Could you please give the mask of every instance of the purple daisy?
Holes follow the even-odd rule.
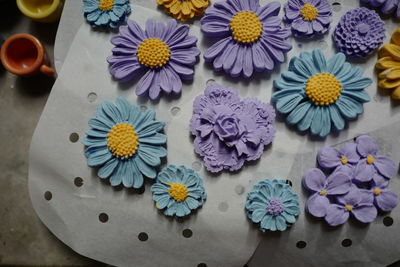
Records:
[[[319,166],[326,170],[332,170],[344,172],[350,175],[352,175],[353,170],[355,165],[357,164],[360,159],[360,157],[357,152],[357,148],[356,144],[352,143],[345,143],[339,150],[335,148],[331,147],[325,147],[320,150],[317,157],[318,162]]]
[[[336,27],[333,36],[334,41],[338,50],[348,56],[352,57],[363,58],[371,54],[382,45],[385,38],[385,24],[376,12],[363,7],[360,7],[349,11],[341,17],[340,21]]]
[[[373,195],[374,199],[374,203],[377,208],[383,211],[388,212],[395,208],[397,206],[398,202],[398,197],[395,193],[388,189],[387,188],[388,184],[389,184],[387,180],[383,177],[379,178],[381,179],[375,179],[369,192]]]
[[[321,35],[327,32],[332,21],[332,7],[328,0],[290,0],[284,5],[285,15],[284,20],[290,25],[294,36],[299,37],[312,37],[316,35]]]
[[[325,219],[328,224],[332,226],[337,226],[342,224],[346,222],[351,214],[359,221],[365,223],[369,223],[373,221],[377,216],[377,210],[373,203],[373,196],[366,190],[359,189],[355,186],[352,186],[350,191],[345,195],[337,197],[337,204],[331,204],[327,206]]]
[[[341,172],[335,172],[328,177],[319,169],[313,168],[308,170],[304,177],[302,181],[305,188],[309,191],[313,193],[309,198],[306,203],[306,208],[309,213],[316,217],[325,217],[327,214],[326,209],[330,204],[328,197],[331,196],[342,195],[348,193],[352,185],[350,176],[348,174]]]
[[[377,144],[374,139],[368,136],[364,135],[360,136],[356,139],[357,150],[361,157],[361,159],[358,163],[355,169],[354,175],[354,179],[360,182],[368,182],[372,180],[375,173],[377,173],[389,179],[395,175],[396,171],[396,167],[393,161],[383,156],[377,154],[379,149]]]
[[[204,57],[207,62],[213,62],[214,69],[218,71],[223,70],[234,78],[242,75],[247,78],[251,77],[254,71],[259,72],[273,69],[275,65],[282,63],[285,59],[285,55],[292,47],[288,38],[290,35],[290,30],[281,26],[281,20],[278,16],[280,9],[280,2],[273,2],[261,7],[258,0],[227,0],[225,1],[217,2],[211,7],[207,9],[204,16],[201,21],[201,28],[203,33],[207,36],[220,38],[221,40],[214,44],[205,52]]]
[[[194,102],[193,107],[194,113],[190,122],[190,127],[192,134],[196,136],[194,143],[196,152],[204,159],[206,168],[212,172],[218,172],[227,169],[231,171],[239,170],[243,166],[244,162],[258,159],[262,154],[265,146],[272,142],[275,133],[275,129],[272,124],[275,119],[275,109],[269,104],[265,104],[254,98],[247,98],[241,101],[236,90],[229,88],[224,88],[214,82],[205,89],[204,95],[197,96]]]
[[[362,0],[362,2],[368,4],[373,7],[376,8],[377,8],[384,14],[390,14],[394,13],[394,15],[396,18],[400,18],[400,0]]]
[[[110,40],[115,46],[112,50],[113,55],[108,57],[107,60],[110,65],[109,71],[115,79],[121,82],[125,82],[137,76],[144,71],[146,71],[145,75],[139,81],[136,88],[136,94],[139,96],[147,95],[153,100],[158,99],[162,91],[167,94],[177,94],[181,93],[182,87],[182,80],[189,80],[193,79],[194,73],[193,67],[196,63],[200,52],[196,46],[197,38],[193,36],[188,35],[189,30],[189,26],[185,25],[178,25],[174,19],[170,19],[167,23],[157,22],[152,19],[148,19],[146,23],[146,29],[144,30],[134,21],[128,19],[127,26],[119,27],[119,34]]]

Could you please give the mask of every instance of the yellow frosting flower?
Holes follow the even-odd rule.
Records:
[[[209,0],[157,0],[157,4],[164,7],[166,12],[171,14],[175,18],[180,20],[185,21],[194,17],[203,14],[206,9],[209,5]]]
[[[386,89],[394,89],[391,95],[393,99],[400,99],[400,27],[393,33],[390,44],[385,44],[379,51],[379,59],[376,65],[377,70],[378,69],[383,71],[379,73],[379,87]]]

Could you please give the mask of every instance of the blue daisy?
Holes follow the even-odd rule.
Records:
[[[122,183],[125,187],[141,188],[143,184],[143,176],[150,178],[156,178],[156,171],[155,167],[159,166],[161,162],[160,158],[165,157],[168,153],[163,146],[166,142],[166,135],[160,133],[166,123],[155,120],[155,112],[152,110],[141,111],[139,107],[131,105],[124,97],[118,97],[115,104],[105,101],[97,108],[95,118],[90,119],[88,123],[92,129],[87,131],[83,143],[86,147],[85,153],[89,167],[99,167],[98,176],[103,179],[110,177],[110,182],[112,186],[117,186]]]
[[[86,19],[93,27],[104,26],[108,26],[112,28],[117,28],[120,24],[124,24],[127,22],[128,16],[131,12],[131,8],[128,0],[83,0],[83,9],[84,15]]]
[[[295,217],[300,214],[299,201],[298,195],[294,194],[291,189],[291,186],[287,184],[284,180],[271,180],[265,179],[254,186],[252,191],[248,193],[248,195],[245,207],[248,218],[255,223],[260,223],[260,230],[264,232],[268,230],[273,231],[277,230],[282,231],[286,230],[288,226],[290,226],[295,223],[296,219]]]
[[[363,103],[370,101],[370,96],[363,90],[372,83],[372,79],[366,77],[362,77],[363,69],[359,67],[353,68],[349,63],[345,62],[345,55],[340,52],[327,61],[320,50],[317,49],[312,52],[302,52],[299,57],[293,57],[289,65],[289,71],[281,74],[281,77],[274,81],[274,86],[277,90],[272,96],[272,101],[276,103],[276,108],[280,113],[288,115],[286,119],[287,123],[291,125],[297,124],[299,131],[305,131],[311,128],[311,133],[323,137],[327,136],[333,128],[338,131],[343,129],[345,125],[345,120],[349,120],[354,119],[363,112]]]
[[[204,188],[202,179],[194,170],[181,166],[169,165],[159,173],[155,184],[152,185],[151,190],[153,194],[153,199],[156,203],[156,207],[161,210],[164,210],[164,214],[168,216],[173,216],[182,217],[190,214],[192,210],[194,210],[202,206],[206,198],[205,188]]]

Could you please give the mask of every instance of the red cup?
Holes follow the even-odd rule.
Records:
[[[44,47],[37,38],[29,34],[22,33],[13,35],[6,40],[2,45],[0,54],[1,62],[8,71],[19,76],[33,76],[41,73],[53,77],[55,76],[55,70],[49,66],[46,56]]]

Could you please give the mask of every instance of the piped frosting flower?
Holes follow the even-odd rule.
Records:
[[[156,203],[156,207],[164,212],[164,215],[182,217],[190,214],[192,210],[194,210],[202,206],[206,198],[205,188],[204,187],[202,178],[194,171],[183,166],[170,165],[161,170],[157,177],[156,183],[152,185],[151,190],[153,194],[153,199]]]
[[[206,168],[212,172],[218,172],[224,169],[231,171],[239,170],[243,165],[245,161],[251,161],[260,158],[263,152],[265,146],[271,143],[275,133],[275,129],[272,125],[275,119],[275,111],[271,105],[263,103],[256,99],[252,98],[247,98],[241,101],[236,90],[229,88],[224,88],[214,82],[205,89],[204,95],[197,96],[193,104],[194,113],[190,122],[190,130],[196,137],[194,141],[195,150],[200,156],[204,158]]]
[[[375,173],[377,173],[389,179],[395,175],[396,171],[396,167],[393,161],[383,156],[377,154],[379,150],[378,146],[374,139],[368,136],[364,135],[360,136],[356,139],[357,150],[361,157],[361,159],[358,163],[355,169],[354,178],[355,179],[360,182],[368,182],[372,180]]]
[[[385,212],[388,212],[394,209],[398,204],[398,196],[394,192],[387,188],[388,184],[389,184],[385,178],[381,177],[380,179],[374,179],[374,183],[373,181],[370,191],[370,192],[373,196],[374,200],[374,203],[377,208]]]
[[[376,8],[382,12],[383,14],[387,14],[388,15],[393,13],[393,14],[396,18],[400,18],[400,0],[362,0],[362,2],[368,4],[372,7]]]
[[[86,20],[90,23],[92,27],[96,27],[100,26],[104,27],[107,26],[113,28],[117,28],[121,24],[126,23],[129,15],[131,11],[129,0],[83,0],[83,10]]]
[[[308,170],[304,177],[302,181],[305,188],[313,194],[309,197],[306,204],[306,208],[309,213],[316,217],[325,217],[327,214],[326,210],[330,203],[328,197],[333,196],[342,195],[348,193],[350,189],[352,184],[350,175],[346,173],[338,171],[332,174],[326,178],[325,174],[321,170],[316,168],[311,168],[313,169]]]
[[[115,104],[105,101],[97,108],[95,118],[90,119],[88,123],[92,129],[87,131],[82,143],[86,146],[85,155],[87,158],[89,167],[99,167],[98,176],[102,179],[110,178],[110,182],[112,186],[117,186],[122,183],[125,187],[131,187],[138,188],[142,187],[144,179],[143,176],[150,178],[156,178],[156,167],[161,163],[160,158],[165,157],[168,153],[163,146],[166,142],[166,135],[160,133],[166,123],[155,120],[155,112],[151,109],[142,112],[138,106],[133,106],[124,97],[118,97]]]
[[[385,24],[376,12],[363,7],[360,7],[349,11],[341,17],[340,21],[336,27],[333,36],[334,41],[338,50],[348,56],[353,57],[363,58],[371,54],[382,45],[385,38]]]
[[[174,19],[170,19],[166,24],[148,18],[146,24],[146,30],[142,30],[141,28],[135,21],[129,20],[127,26],[121,26],[119,35],[112,37],[111,41],[115,46],[112,50],[113,55],[108,57],[107,60],[110,65],[109,71],[115,79],[121,82],[125,82],[137,76],[145,70],[145,74],[139,81],[136,88],[136,95],[141,96],[148,95],[153,101],[160,97],[161,92],[168,94],[180,94],[182,89],[182,80],[193,80],[194,72],[193,68],[200,53],[196,46],[197,38],[193,36],[188,35],[189,30],[189,26],[185,25],[178,26]]]
[[[296,222],[296,218],[300,213],[298,198],[298,195],[292,192],[292,188],[282,180],[271,180],[265,179],[254,186],[252,191],[248,193],[246,204],[245,206],[247,215],[251,221],[260,225],[260,230],[264,232],[267,231],[283,231]]]
[[[224,1],[216,2],[213,6],[207,9],[204,16],[201,21],[201,27],[202,31],[206,36],[219,38],[221,40],[214,44],[205,52],[204,57],[207,62],[213,62],[214,69],[218,71],[223,70],[233,77],[237,77],[241,75],[247,78],[251,77],[254,71],[259,72],[272,69],[285,60],[285,55],[292,47],[288,39],[291,30],[281,27],[281,20],[278,15],[280,8],[280,2],[273,2],[261,7],[258,0],[247,0],[243,1],[233,0],[226,0]]]
[[[330,24],[332,20],[332,6],[328,0],[290,0],[284,5],[285,15],[284,20],[290,25],[293,33],[297,37],[312,37],[316,35],[321,35],[327,32],[329,28]]]
[[[400,100],[400,27],[393,33],[390,44],[386,44],[380,49],[379,53],[379,59],[375,67],[381,71],[378,76],[379,80],[378,86],[385,89],[393,89],[391,96],[393,99]]]
[[[346,143],[339,149],[332,147],[325,147],[320,150],[317,157],[318,163],[320,167],[326,170],[332,170],[344,172],[352,176],[354,169],[355,165],[357,164],[360,159],[360,157],[357,152],[357,148],[356,144],[352,143]]]
[[[209,4],[209,0],[157,0],[157,4],[163,6],[166,12],[172,15],[176,19],[184,21],[191,19],[204,13]]]
[[[289,71],[282,73],[280,78],[274,81],[274,85],[277,90],[272,96],[272,101],[276,103],[276,109],[281,113],[288,115],[286,119],[287,123],[291,125],[296,125],[301,132],[310,129],[312,134],[324,137],[330,133],[332,129],[341,130],[345,127],[345,120],[354,119],[363,112],[363,103],[370,101],[369,95],[363,90],[373,82],[370,78],[362,77],[362,69],[358,67],[353,68],[349,63],[345,62],[345,56],[340,52],[327,61],[320,50],[316,49],[312,53],[308,52],[302,52],[299,57],[293,57],[289,65]]]

